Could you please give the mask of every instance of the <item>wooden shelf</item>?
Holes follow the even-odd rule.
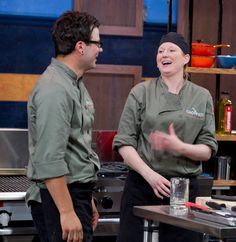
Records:
[[[236,135],[217,135],[216,133],[216,137],[217,141],[236,141]]]
[[[229,186],[236,186],[236,180],[214,180],[213,182],[213,186],[217,187],[221,187],[222,185],[222,187]]]
[[[236,69],[231,69],[215,68],[201,68],[191,67],[187,67],[186,71],[189,73],[196,73],[201,74],[199,73],[210,74],[223,74],[236,75]]]

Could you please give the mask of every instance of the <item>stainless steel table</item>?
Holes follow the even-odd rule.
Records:
[[[177,215],[170,210],[170,206],[135,206],[133,210],[135,215],[143,218],[145,227],[144,232],[144,242],[150,242],[154,240],[152,240],[153,226],[153,222],[159,222],[168,224],[195,231],[203,233],[217,238],[221,241],[227,241],[227,239],[231,239],[236,238],[236,227],[233,227],[201,219],[197,218],[192,214],[188,211],[185,215]]]

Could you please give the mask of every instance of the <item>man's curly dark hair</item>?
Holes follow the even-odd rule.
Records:
[[[56,56],[61,54],[64,55],[70,54],[74,49],[77,42],[80,41],[88,42],[90,40],[92,31],[95,27],[99,27],[99,21],[93,16],[85,12],[72,11],[68,11],[61,15],[55,23],[53,27],[52,33],[52,37],[54,42],[55,48],[55,52]]]

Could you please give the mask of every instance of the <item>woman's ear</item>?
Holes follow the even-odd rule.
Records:
[[[184,59],[184,65],[188,64],[190,60],[190,55],[189,54],[185,54]]]

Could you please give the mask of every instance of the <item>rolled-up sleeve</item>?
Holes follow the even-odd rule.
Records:
[[[35,96],[33,98],[34,106],[37,107],[36,117],[35,118],[37,123],[36,128],[35,141],[37,141],[35,146],[34,151],[31,157],[32,167],[33,165],[35,174],[33,175],[39,180],[43,180],[47,178],[56,177],[68,174],[69,172],[65,158],[66,147],[68,142],[68,138],[70,133],[70,123],[71,115],[69,111],[73,109],[70,106],[73,104],[68,101],[66,91],[59,87],[54,87],[53,91],[51,87],[51,89],[42,93],[35,93]]]
[[[217,152],[218,148],[218,145],[215,136],[215,121],[214,110],[213,101],[211,96],[209,93],[208,97],[206,109],[206,114],[204,126],[202,128],[199,135],[198,136],[196,142],[198,144],[203,144],[207,145],[211,148],[212,152],[212,156],[215,156]]]
[[[141,121],[142,103],[141,98],[139,98],[139,96],[137,92],[137,87],[136,89],[132,89],[128,97],[123,111],[120,120],[117,134],[115,137],[113,141],[113,149],[117,151],[121,146],[132,146],[137,149],[137,142],[140,130]]]

